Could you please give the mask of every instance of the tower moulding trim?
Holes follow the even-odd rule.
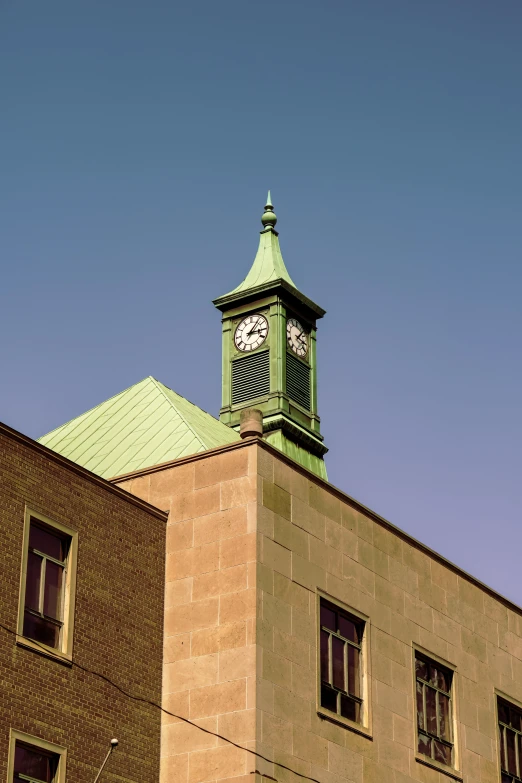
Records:
[[[321,457],[328,452],[328,448],[322,443],[322,436],[316,436],[307,433],[305,429],[295,424],[285,416],[281,415],[270,416],[265,417],[263,423],[263,432],[269,432],[281,430],[287,437],[303,446],[305,446],[314,454]]]

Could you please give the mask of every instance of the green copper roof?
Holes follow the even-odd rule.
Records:
[[[296,288],[286,268],[279,245],[278,233],[275,229],[277,218],[274,212],[269,191],[264,213],[261,219],[264,227],[261,232],[259,246],[254,262],[248,274],[241,284],[228,295],[235,294],[278,280],[284,280],[293,287]]]
[[[104,478],[109,478],[162,463],[239,440],[239,434],[152,377],[148,377],[133,386],[40,438],[39,442]]]

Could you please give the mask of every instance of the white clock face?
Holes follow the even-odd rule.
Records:
[[[244,352],[248,352],[253,351],[260,347],[267,338],[269,325],[267,319],[260,313],[244,318],[237,327],[234,336],[234,342],[237,349]]]
[[[303,358],[308,354],[308,335],[305,331],[300,323],[295,318],[290,318],[287,322],[287,338],[288,344],[294,353],[300,357]]]

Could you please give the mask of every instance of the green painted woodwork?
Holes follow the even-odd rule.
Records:
[[[147,467],[156,465],[239,440],[239,434],[153,378],[149,377],[40,438],[41,443],[104,478],[110,478]]]
[[[322,456],[318,456],[312,453],[292,439],[285,437],[282,430],[265,433],[264,439],[292,459],[318,476],[326,481],[328,480],[326,466]]]
[[[274,230],[266,229],[260,233],[259,247],[252,266],[246,277],[240,285],[229,294],[234,295],[275,281],[284,280],[291,286],[295,286],[285,266],[282,256],[279,243],[278,235]]]
[[[223,423],[238,431],[241,409],[254,406],[262,411],[265,438],[286,454],[321,477],[326,479],[326,470],[323,457],[327,450],[323,443],[317,405],[316,322],[325,314],[324,310],[297,289],[286,268],[280,249],[278,234],[275,228],[277,221],[269,193],[262,220],[263,228],[260,233],[259,247],[252,266],[243,282],[230,292],[214,300],[214,304],[222,312],[223,340],[223,366],[222,403],[220,418]],[[286,326],[288,317],[296,317],[309,334],[309,349],[307,357],[303,360],[296,358],[308,370],[310,379],[310,408],[306,409],[287,394],[287,348]],[[235,359],[254,355],[269,348],[270,374],[270,394],[249,399],[237,404],[232,403],[232,369]],[[234,343],[234,331],[244,316],[262,313],[270,323],[266,341],[256,350],[249,354],[239,352]]]

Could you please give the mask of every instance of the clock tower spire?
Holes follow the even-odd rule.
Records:
[[[214,300],[214,305],[222,312],[223,336],[223,396],[220,420],[235,429],[239,429],[241,409],[254,406],[262,411],[264,438],[292,458],[321,477],[326,479],[326,469],[323,458],[327,450],[323,443],[317,407],[316,323],[326,312],[297,289],[285,266],[281,252],[276,228],[277,220],[269,191],[263,215],[259,247],[252,266],[243,282],[229,293]]]

